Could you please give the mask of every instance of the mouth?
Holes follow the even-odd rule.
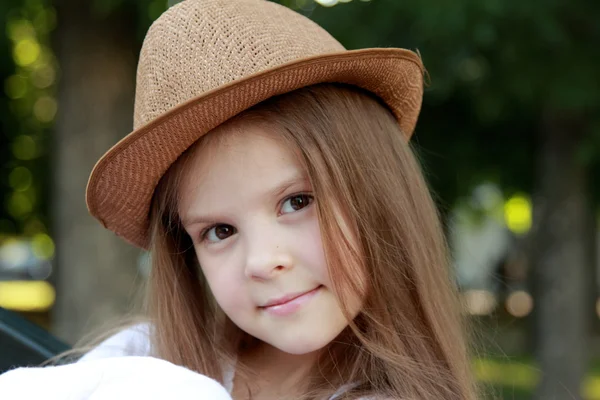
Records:
[[[316,295],[322,287],[320,284],[319,286],[308,291],[300,292],[291,294],[275,299],[269,301],[258,308],[275,315],[288,315],[296,311]]]

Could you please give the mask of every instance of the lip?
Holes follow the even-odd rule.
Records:
[[[308,291],[292,294],[268,301],[265,305],[259,307],[260,309],[275,315],[282,316],[291,314],[298,310],[303,305],[315,296],[319,292],[323,285],[320,286]]]

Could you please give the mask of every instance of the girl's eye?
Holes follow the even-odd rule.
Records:
[[[225,224],[220,224],[212,227],[207,230],[203,233],[202,238],[210,242],[219,242],[226,239],[236,233],[236,229],[233,226]]]
[[[313,196],[308,195],[304,194],[300,194],[298,195],[294,195],[285,200],[282,205],[281,209],[281,213],[284,214],[291,213],[299,210],[311,204],[313,200]]]

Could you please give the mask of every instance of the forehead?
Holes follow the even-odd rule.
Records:
[[[235,123],[222,127],[210,134],[220,137],[212,137],[193,151],[179,186],[180,212],[184,212],[190,207],[200,204],[212,203],[216,201],[222,202],[224,197],[248,197],[259,192],[265,188],[296,177],[304,177],[305,175],[297,153],[284,143],[276,129],[256,122],[239,120]]]

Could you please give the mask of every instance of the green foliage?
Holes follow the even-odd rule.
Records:
[[[150,24],[165,11],[167,7],[167,0],[92,0],[90,3],[90,10],[95,17],[102,20],[107,20],[112,14],[120,12],[126,12],[130,14],[134,17],[133,25],[135,28],[136,39],[141,42]]]
[[[495,121],[504,113],[493,112],[499,106],[507,111],[524,108],[528,111],[536,111],[541,106],[557,109],[578,111],[596,107],[600,101],[600,91],[591,89],[590,84],[598,84],[600,30],[597,20],[600,13],[600,3],[592,0],[535,0],[526,2],[491,0],[464,0],[457,2],[430,0],[411,2],[391,0],[374,0],[370,2],[355,1],[329,9],[318,8],[312,16],[350,48],[374,46],[406,46],[419,49],[433,79],[433,95],[442,99],[464,92],[480,110],[481,115]]]
[[[0,115],[2,122],[0,140],[0,235],[7,233],[24,233],[32,236],[39,233],[46,233],[48,224],[47,215],[50,178],[47,166],[49,159],[48,150],[50,143],[50,129],[57,111],[57,104],[55,98],[55,87],[58,71],[50,46],[50,35],[56,24],[56,16],[54,10],[46,0],[30,0],[23,2],[8,0],[0,4],[0,16],[7,35],[0,36],[0,78],[5,96],[0,97]]]
[[[2,122],[0,136],[0,236],[7,234],[23,234],[31,236],[48,231],[49,192],[52,184],[49,166],[51,158],[50,153],[53,124],[58,105],[55,98],[59,69],[51,47],[51,36],[57,24],[57,16],[51,0],[3,0],[0,5],[0,21],[5,28],[5,35],[0,35],[0,79],[5,96],[0,97],[0,116]],[[167,8],[167,0],[94,0],[88,3],[90,12],[96,19],[107,20],[115,13],[125,12],[136,16],[133,33],[140,42],[150,23]]]
[[[311,17],[329,31],[348,48],[377,47],[401,47],[418,49],[428,70],[430,81],[416,135],[415,147],[426,149],[421,154],[435,188],[447,204],[483,179],[498,182],[508,192],[531,189],[536,138],[543,113],[561,113],[575,116],[583,121],[588,134],[582,145],[580,161],[597,165],[600,152],[600,54],[598,50],[600,43],[600,3],[593,0],[534,0],[525,2],[493,0],[463,0],[456,2],[425,0],[414,2],[391,0],[373,0],[369,2],[354,1],[331,8],[317,7]]]
[[[333,7],[323,7],[310,0],[280,0],[279,2],[304,13],[326,28],[348,48],[377,47],[404,47],[419,50],[427,68],[430,83],[426,91],[423,108],[413,144],[442,203],[448,206],[483,180],[499,183],[507,194],[531,190],[534,168],[533,161],[542,114],[559,112],[577,116],[583,121],[587,132],[577,159],[599,170],[600,128],[600,23],[600,3],[594,0],[532,0],[527,2],[494,0],[463,0],[456,2],[429,0],[414,2],[396,0],[344,1]],[[3,0],[0,4],[0,19],[8,34],[0,36],[0,76],[6,96],[0,97],[0,232],[44,230],[47,224],[49,141],[55,109],[54,83],[59,71],[50,50],[50,36],[56,24],[56,16],[50,0]],[[150,23],[166,9],[181,0],[93,0],[87,3],[90,11],[97,19],[106,20],[115,13],[126,12],[133,16],[134,33],[140,42]],[[13,39],[10,34],[11,29],[24,33],[30,40]]]

